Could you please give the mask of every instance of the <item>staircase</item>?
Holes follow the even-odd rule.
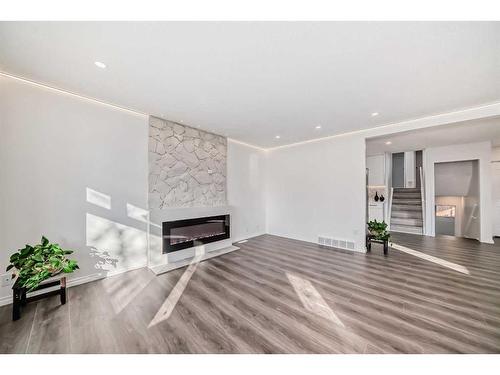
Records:
[[[420,188],[394,188],[393,192],[390,225],[390,230],[392,231],[419,234],[423,234],[422,200]]]

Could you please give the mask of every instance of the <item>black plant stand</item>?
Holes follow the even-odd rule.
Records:
[[[388,255],[388,239],[384,240],[378,240],[374,235],[368,234],[366,236],[366,244],[367,252],[370,252],[371,250],[371,246],[372,242],[383,244],[384,254],[384,255]]]
[[[15,282],[12,288],[13,290],[13,301],[12,320],[14,321],[20,319],[21,315],[21,308],[30,302],[54,295],[60,295],[61,304],[66,304],[66,277],[62,276],[54,280],[54,279],[45,282],[39,285],[34,291],[36,291],[52,287],[58,285],[61,287],[59,289],[46,292],[35,295],[36,296],[27,297],[27,289],[19,285],[18,281]]]

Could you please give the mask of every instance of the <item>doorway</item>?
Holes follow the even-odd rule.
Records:
[[[479,173],[479,160],[469,160],[454,162],[436,163],[434,168],[435,174],[435,231],[436,235],[441,234],[480,240]]]
[[[399,153],[392,153],[392,187],[399,188],[405,188],[405,164],[404,151]]]

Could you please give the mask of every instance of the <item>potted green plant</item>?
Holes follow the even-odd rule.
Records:
[[[384,222],[386,221],[378,222],[377,220],[373,220],[368,222],[368,230],[370,234],[370,235],[374,236],[375,239],[381,241],[388,241],[390,237],[390,233],[387,230],[387,223]]]
[[[37,289],[40,284],[45,280],[62,272],[67,273],[71,273],[79,268],[76,261],[68,259],[65,257],[74,251],[63,249],[57,244],[50,243],[46,237],[42,236],[41,243],[33,246],[27,245],[22,249],[20,249],[10,257],[10,264],[6,270],[15,269],[15,273],[18,277],[17,283],[21,287],[25,288],[28,292]]]

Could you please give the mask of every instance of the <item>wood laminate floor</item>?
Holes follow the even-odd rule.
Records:
[[[441,237],[435,238],[393,233],[393,241],[398,244],[419,252],[411,254],[390,248],[389,257],[384,257],[380,246],[374,245],[371,253],[365,254],[320,248],[316,245],[269,235],[259,236],[239,245],[241,250],[156,277],[146,268],[68,289],[68,304],[60,306],[57,296],[28,305],[19,321],[11,322],[11,306],[0,307],[0,353],[389,353],[500,353],[500,244],[486,245],[470,240]]]

